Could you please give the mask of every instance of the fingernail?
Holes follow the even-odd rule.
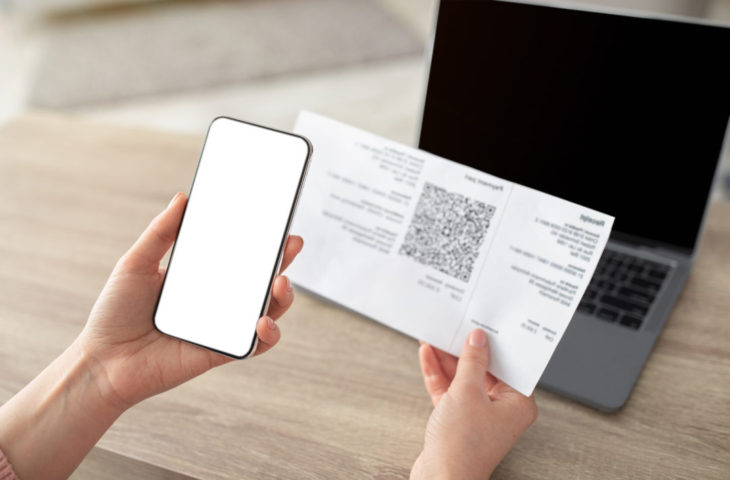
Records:
[[[286,276],[284,276],[284,277],[286,284],[286,288],[288,293],[291,293],[293,289],[292,286],[290,279]]]
[[[469,346],[482,347],[486,345],[487,339],[486,333],[481,329],[476,329],[470,333],[469,340]]]
[[[180,192],[179,192],[175,194],[168,205],[168,209],[175,203],[177,199],[180,195]]]
[[[277,326],[273,319],[271,317],[267,317],[268,328],[273,331],[274,330],[276,330]]]

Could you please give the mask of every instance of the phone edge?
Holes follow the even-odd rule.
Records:
[[[310,140],[301,135],[226,116],[216,116],[210,123],[205,135],[191,183],[187,193],[187,197],[189,202],[201,163],[204,150],[212,127],[217,120],[224,119],[268,130],[297,138],[304,141],[307,151],[296,192],[292,204],[282,240],[280,244],[279,251],[268,286],[268,293],[264,301],[259,317],[260,319],[268,308],[272,293],[271,291],[274,279],[280,268],[283,257],[284,249],[294,215],[297,208],[310,163],[314,148]],[[250,348],[244,355],[239,356],[169,334],[157,326],[157,312],[167,278],[168,269],[172,261],[179,234],[187,211],[188,205],[187,201],[176,233],[175,240],[171,248],[170,256],[161,287],[155,303],[153,315],[153,328],[162,334],[189,344],[194,345],[230,358],[240,360],[250,357],[255,351],[260,339],[255,328]]]

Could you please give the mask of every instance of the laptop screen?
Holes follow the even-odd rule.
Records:
[[[730,107],[730,29],[720,27],[494,1],[441,1],[440,5],[419,146],[428,151],[497,176],[559,196],[616,216],[614,232],[692,249],[695,245],[727,126]]]

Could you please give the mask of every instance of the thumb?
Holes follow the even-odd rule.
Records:
[[[457,365],[457,369],[454,380],[462,384],[473,383],[483,389],[485,376],[488,366],[488,343],[486,333],[481,329],[475,329],[469,334],[464,346]]]
[[[184,194],[178,193],[173,198],[167,208],[156,217],[152,221],[123,258],[124,268],[133,271],[158,271],[160,261],[173,244],[177,235],[187,200]]]

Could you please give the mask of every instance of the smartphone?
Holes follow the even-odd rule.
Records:
[[[245,358],[254,352],[257,344],[256,323],[268,308],[273,281],[280,268],[285,244],[297,201],[302,188],[312,151],[311,144],[306,138],[226,117],[218,117],[209,127],[190,191],[188,201],[170,259],[154,315],[154,325],[160,332],[234,358]]]

